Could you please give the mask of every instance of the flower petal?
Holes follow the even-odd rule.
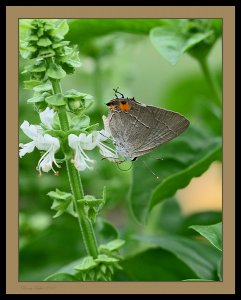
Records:
[[[51,110],[48,106],[44,111],[40,113],[40,116],[41,122],[47,127],[45,128],[52,129],[53,119],[56,113],[52,108]]]
[[[87,163],[87,162],[94,163],[95,161],[90,159],[83,150],[83,148],[82,150],[79,144],[78,147],[76,150],[74,160],[73,158],[72,162],[78,171],[82,171],[86,169],[86,168],[91,169],[93,169]]]
[[[19,150],[19,155],[21,159],[26,153],[30,153],[33,152],[34,149],[36,145],[35,141],[31,141],[33,142],[30,142],[26,144],[19,144],[19,145],[22,149]]]
[[[38,149],[39,147],[43,148],[40,150],[46,150],[46,151],[43,156],[39,160],[37,168],[41,175],[41,171],[46,172],[50,171],[52,169],[55,174],[58,173],[54,170],[53,166],[53,162],[57,167],[61,167],[56,163],[55,156],[55,154],[60,147],[60,144],[58,139],[49,135],[50,134],[45,134],[42,139],[43,141],[41,145],[37,145]]]
[[[43,131],[42,127],[38,125],[30,125],[28,121],[25,120],[20,127],[26,136],[27,136],[33,140],[37,138],[39,134],[41,134]]]
[[[68,142],[69,146],[73,149],[76,149],[78,146],[79,141],[79,137],[78,136],[74,134],[70,134],[69,136],[68,134]]]
[[[80,137],[80,142],[82,149],[87,150],[92,150],[96,147],[96,143],[93,141],[93,137],[92,133],[87,136],[82,134],[80,134],[79,139]]]
[[[39,138],[36,142],[36,146],[39,150],[43,150],[48,151],[51,145],[52,146],[55,152],[60,148],[60,144],[58,138],[52,136],[48,134],[43,135],[45,136],[39,137]]]

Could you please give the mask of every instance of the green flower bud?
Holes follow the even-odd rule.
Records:
[[[80,99],[69,99],[68,104],[68,105],[71,111],[72,109],[73,111],[79,109],[82,105],[82,103]]]

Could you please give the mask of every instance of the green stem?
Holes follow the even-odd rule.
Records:
[[[199,62],[204,75],[208,83],[212,93],[215,101],[218,106],[221,106],[222,97],[220,91],[219,86],[218,88],[216,80],[213,77],[210,71],[209,66],[207,62],[206,58],[202,59],[197,60],[199,61]]]
[[[74,206],[78,216],[78,220],[82,236],[86,250],[87,254],[97,258],[98,253],[97,248],[97,244],[92,224],[85,214],[84,210],[78,205],[78,200],[83,199],[84,197],[84,193],[79,173],[73,165],[69,158],[66,162],[67,171],[71,189],[73,194]],[[59,119],[61,128],[64,132],[69,130],[69,125],[67,115],[65,108],[60,108],[58,112]],[[62,92],[59,80],[51,80],[53,88],[55,94]],[[71,150],[69,149],[64,149],[65,154]]]
[[[74,198],[74,203],[75,209],[78,214],[78,219],[80,227],[80,231],[81,231],[85,246],[87,253],[95,258],[98,254],[97,248],[97,244],[92,224],[90,220],[86,217],[85,213],[81,207],[78,204],[77,200],[79,199],[83,199],[84,194],[79,174],[78,172],[70,161],[71,160],[67,160],[66,163],[68,174],[70,184],[71,188]]]
[[[55,79],[52,79],[51,81],[53,89],[55,94],[62,93],[62,91],[59,80]]]

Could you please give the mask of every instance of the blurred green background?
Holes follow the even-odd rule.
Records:
[[[124,27],[119,28],[115,20],[103,20],[103,26],[98,27],[94,24],[102,20],[69,20],[70,31],[65,38],[74,44],[78,44],[82,66],[72,75],[68,76],[61,82],[63,90],[74,89],[93,95],[95,101],[89,113],[92,123],[99,122],[102,129],[102,115],[107,115],[106,102],[114,97],[113,88],[119,87],[119,91],[128,97],[133,97],[141,102],[176,111],[186,116],[192,124],[201,127],[208,133],[216,134],[220,132],[220,126],[211,115],[216,112],[214,105],[206,100],[210,98],[209,88],[198,64],[192,57],[185,53],[175,66],[170,65],[156,50],[151,43],[147,32],[135,29],[133,21],[133,32],[129,33]],[[51,200],[46,194],[51,190],[57,188],[64,191],[69,191],[67,174],[64,168],[60,169],[58,178],[51,173],[44,174],[40,178],[35,168],[40,157],[39,151],[35,151],[19,159],[19,281],[39,281],[84,254],[80,238],[79,228],[76,220],[66,214],[56,219],[52,219],[54,213],[51,209]],[[191,219],[193,215],[200,218],[200,224],[212,224],[221,220],[222,199],[221,195],[222,185],[221,163],[214,162],[204,175],[192,181],[187,188],[177,192],[176,198],[168,204],[156,206],[152,213],[154,219],[160,220],[158,225],[164,232],[168,224],[172,224],[173,232],[178,228],[186,228],[187,224],[192,225]],[[122,171],[114,164],[106,160],[102,160],[97,150],[91,155],[97,161],[93,171],[87,170],[81,173],[85,193],[100,196],[105,185],[107,189],[107,201],[105,209],[101,212],[101,216],[117,227],[121,237],[125,238],[131,232],[153,232],[153,221],[144,228],[134,220],[130,211],[128,200],[132,171]],[[32,96],[32,92],[23,88],[23,81],[28,79],[27,75],[21,74],[25,62],[20,57],[19,62],[19,125],[26,119],[32,124],[39,124],[38,114],[26,100]],[[222,41],[219,37],[208,57],[208,62],[221,87],[222,81]],[[19,130],[19,140],[24,143],[30,140]],[[100,236],[110,229],[99,223]],[[136,250],[134,245],[130,243],[126,248],[129,253]],[[138,20],[144,29],[146,20]],[[153,176],[147,168],[145,176]],[[165,216],[172,216],[172,223],[169,218],[165,223]],[[164,210],[174,213],[165,215]],[[180,215],[183,220],[180,224]]]

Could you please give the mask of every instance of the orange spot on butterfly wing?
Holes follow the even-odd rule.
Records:
[[[122,103],[120,100],[119,105],[119,109],[120,107],[121,111],[130,111],[131,106],[129,104],[127,101],[123,101]]]
[[[116,104],[110,104],[110,109],[113,110],[114,110],[116,106],[114,105]]]

